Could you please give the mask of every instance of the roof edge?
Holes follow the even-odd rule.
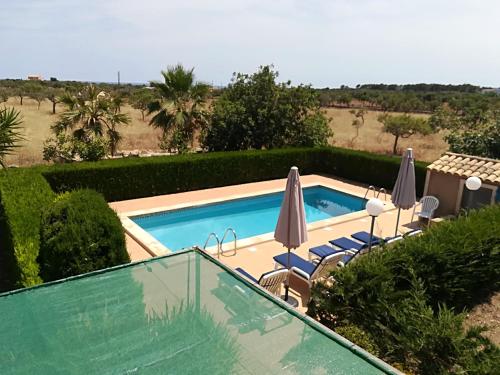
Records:
[[[489,158],[485,157],[471,155],[465,154],[455,153],[446,151],[441,157],[435,160],[438,160],[445,155],[456,156],[474,159],[486,161],[492,161],[490,162],[500,163],[500,160],[498,159]],[[432,164],[433,163],[429,164],[432,165]]]

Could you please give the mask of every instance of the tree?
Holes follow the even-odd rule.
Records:
[[[20,141],[24,140],[20,132],[21,128],[22,120],[20,112],[12,108],[0,108],[0,165],[4,168],[6,168],[5,160],[8,155],[12,154],[13,150],[18,147]]]
[[[22,87],[17,87],[15,90],[15,96],[17,96],[20,100],[20,104],[22,107],[23,103],[23,99],[26,95],[25,94],[25,89]]]
[[[0,103],[7,102],[9,98],[11,93],[7,88],[1,87],[0,88]]]
[[[367,112],[367,111],[363,109],[353,110],[355,109],[348,111],[355,117],[352,122],[352,126],[354,127],[356,131],[356,135],[351,139],[351,142],[354,142],[357,137],[358,139],[359,133],[359,129],[364,125],[365,121],[365,116]]]
[[[142,121],[145,121],[145,114],[148,109],[148,105],[156,99],[154,90],[147,88],[142,88],[144,89],[137,90],[132,93],[129,101],[132,107],[140,111],[142,116]]]
[[[466,107],[460,110],[453,109],[448,106],[440,106],[432,115],[429,119],[430,126],[434,129],[445,129],[449,131],[445,138],[449,145],[452,152],[463,153],[478,156],[496,158],[500,158],[500,110],[491,109],[485,110],[476,106]]]
[[[437,130],[443,129],[454,130],[461,128],[464,124],[463,125],[463,120],[459,114],[455,110],[451,109],[448,105],[443,105],[438,107],[429,118],[429,124],[432,129]]]
[[[25,86],[27,91],[26,91],[29,97],[37,102],[37,108],[39,111],[41,103],[41,102],[45,100],[46,96],[46,94],[42,85],[37,83],[33,83]]]
[[[422,118],[411,116],[407,114],[399,115],[395,115],[383,114],[378,117],[378,121],[383,124],[383,132],[391,134],[395,137],[393,148],[393,154],[397,154],[397,146],[399,138],[408,138],[413,135],[418,133],[419,134],[426,135],[432,133],[432,130],[428,123],[428,121]]]
[[[339,95],[337,100],[339,104],[343,105],[341,106],[349,107],[351,103],[353,98],[350,92],[344,92]]]
[[[290,82],[277,83],[278,72],[273,71],[272,66],[262,66],[255,74],[235,74],[231,83],[221,96],[213,105],[213,110],[208,127],[204,129],[202,139],[203,146],[211,151],[227,150],[266,149],[289,146],[312,146],[325,145],[332,134],[325,117],[321,110],[317,93],[309,86],[292,87]]]
[[[119,113],[110,95],[97,89],[94,85],[89,85],[76,95],[68,94],[63,95],[60,100],[68,109],[60,115],[59,119],[53,127],[55,135],[72,129],[72,135],[78,140],[85,143],[107,136],[111,155],[114,155],[121,137],[117,127],[121,125],[127,125],[130,121],[128,115]]]
[[[491,113],[488,121],[485,123],[472,128],[459,128],[452,131],[444,138],[450,146],[450,151],[460,153],[478,156],[500,159],[500,114],[496,113]]]
[[[55,88],[49,88],[46,92],[46,97],[52,104],[52,114],[56,114],[56,106],[60,101],[60,97],[65,92],[61,89]]]
[[[193,146],[194,138],[194,132],[206,124],[206,112],[204,108],[205,101],[209,93],[209,85],[195,81],[194,69],[187,70],[180,64],[161,72],[164,82],[151,82],[151,86],[155,89],[158,98],[150,102],[148,106],[148,114],[154,114],[150,121],[151,126],[161,129],[163,133],[162,140],[159,147],[170,149],[175,149],[179,152],[187,151],[189,141]]]

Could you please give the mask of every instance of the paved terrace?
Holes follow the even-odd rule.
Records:
[[[173,194],[116,202],[110,203],[111,207],[119,214],[132,212],[153,210],[158,207],[171,208],[187,204],[207,203],[238,198],[245,196],[263,194],[278,190],[284,190],[286,183],[286,179],[266,181]],[[285,247],[264,235],[258,243],[245,244],[246,241],[239,241],[239,247],[235,254],[232,250],[232,241],[228,241],[224,246],[226,252],[219,257],[221,261],[232,268],[241,267],[257,278],[263,273],[274,268],[273,256],[287,251]],[[357,213],[345,215],[322,221],[320,225],[308,225],[309,240],[299,248],[293,251],[298,255],[307,259],[309,248],[327,243],[332,239],[344,236],[348,237],[355,232],[370,229],[370,217],[364,209]],[[315,175],[307,175],[301,177],[302,186],[321,185],[362,197],[366,194],[366,186],[330,177]],[[390,201],[390,194],[387,194],[384,212],[377,218],[374,233],[378,236],[392,236],[394,232],[397,215],[397,210]],[[127,234],[127,248],[133,262],[153,257],[144,247]],[[403,233],[415,227],[415,223],[412,223],[412,210],[401,210],[399,232]],[[306,284],[297,280],[292,280],[291,284],[294,289],[299,292],[305,303],[308,297]],[[384,194],[379,196],[384,202]],[[374,194],[370,192],[369,198]]]

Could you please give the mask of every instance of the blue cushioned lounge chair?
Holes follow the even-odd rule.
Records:
[[[328,241],[333,245],[342,249],[347,250],[353,249],[357,251],[361,250],[368,246],[366,243],[362,243],[355,241],[352,240],[346,237],[343,237]]]
[[[319,245],[321,246],[314,247],[309,249],[308,258],[309,256],[309,261],[312,261],[318,258],[320,259],[332,254],[340,252],[345,250],[339,250],[335,249],[330,246],[326,245]]]
[[[283,268],[270,271],[263,274],[261,276],[258,280],[251,275],[242,268],[236,268],[235,270],[242,274],[251,281],[259,285],[271,293],[275,295],[280,296],[281,292],[281,287],[282,283],[286,281],[288,274],[288,270]]]
[[[346,254],[343,250],[323,257],[317,264],[308,261],[293,253],[290,253],[290,268],[291,272],[306,281],[310,288],[313,281],[323,276],[325,272],[337,266],[337,263],[343,259]],[[273,258],[277,266],[287,266],[288,253],[283,253]]]
[[[326,256],[344,251],[347,254],[342,261],[344,265],[359,251],[365,250],[368,246],[369,234],[368,232],[359,232],[352,234],[352,237],[362,242],[362,243],[357,242],[345,237],[340,238],[330,241],[331,244],[342,249],[339,250],[327,245],[323,245],[315,247],[309,249],[309,260],[314,261],[318,258],[320,259]],[[383,239],[379,237],[373,236],[373,240],[372,245],[375,246],[379,245],[383,242],[389,244],[397,241],[403,238],[402,236],[388,237]]]
[[[363,243],[364,243],[368,244],[370,238],[370,234],[368,232],[364,231],[360,231],[355,233],[351,235],[351,237]],[[372,238],[372,245],[376,245],[380,244],[381,240],[382,241],[386,239],[373,235]]]

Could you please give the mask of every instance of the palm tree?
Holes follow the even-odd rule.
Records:
[[[194,132],[206,123],[206,113],[203,106],[209,93],[209,86],[203,83],[195,82],[194,69],[186,70],[180,64],[161,72],[164,82],[151,82],[151,86],[157,91],[159,98],[149,103],[148,108],[148,114],[154,114],[150,121],[150,125],[154,127],[159,128],[163,131],[163,141],[170,137],[169,145],[174,147],[181,152],[187,148],[188,141],[193,146],[193,138]]]
[[[115,154],[117,146],[122,138],[116,126],[129,124],[130,120],[129,116],[119,112],[119,109],[111,96],[103,91],[99,92],[95,86],[89,85],[76,95],[67,93],[60,98],[61,103],[65,104],[68,109],[62,113],[58,121],[53,127],[56,134],[71,129],[75,138],[84,142],[96,138],[102,137],[106,134],[109,140],[111,156]]]
[[[0,108],[0,165],[4,168],[6,167],[5,158],[12,153],[15,148],[19,147],[19,142],[24,140],[20,132],[22,121],[20,114],[20,111],[18,111],[13,108]]]

